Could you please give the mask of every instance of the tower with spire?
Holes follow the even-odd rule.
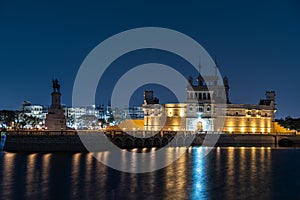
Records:
[[[198,83],[194,85],[193,80],[194,79],[190,76],[188,79],[189,85],[188,83],[187,90],[187,102],[189,103],[193,102],[202,103],[212,102],[219,103],[229,103],[229,87],[228,78],[224,76],[223,80],[219,80],[218,71],[218,65],[215,59],[215,65],[212,74],[207,75],[203,76],[201,74],[201,63],[199,63],[199,71],[198,75],[196,79]]]

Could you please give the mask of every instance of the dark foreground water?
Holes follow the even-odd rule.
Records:
[[[199,147],[189,149],[182,157],[171,165],[163,169],[149,173],[137,174],[123,173],[110,168],[97,161],[90,153],[55,153],[43,154],[1,153],[0,162],[0,199],[127,199],[300,199],[300,149],[243,148],[217,148],[210,152],[208,156],[201,158],[200,154],[206,149]],[[169,151],[176,151],[175,147]]]

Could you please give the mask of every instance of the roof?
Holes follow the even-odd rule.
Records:
[[[125,120],[121,123],[115,126],[115,128],[119,129],[134,130],[134,129],[136,130],[140,130],[144,129],[144,120],[142,119],[127,119]]]

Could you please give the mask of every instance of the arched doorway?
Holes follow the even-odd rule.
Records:
[[[197,124],[197,132],[202,132],[203,130],[203,125],[201,121],[198,121]]]

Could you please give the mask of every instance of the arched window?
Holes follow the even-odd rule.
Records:
[[[210,93],[208,93],[208,99],[212,98],[210,97]]]
[[[206,93],[203,93],[203,99],[206,100]]]
[[[207,112],[210,112],[211,109],[209,105],[207,108]]]
[[[203,112],[203,106],[199,106],[198,108],[198,112]]]

